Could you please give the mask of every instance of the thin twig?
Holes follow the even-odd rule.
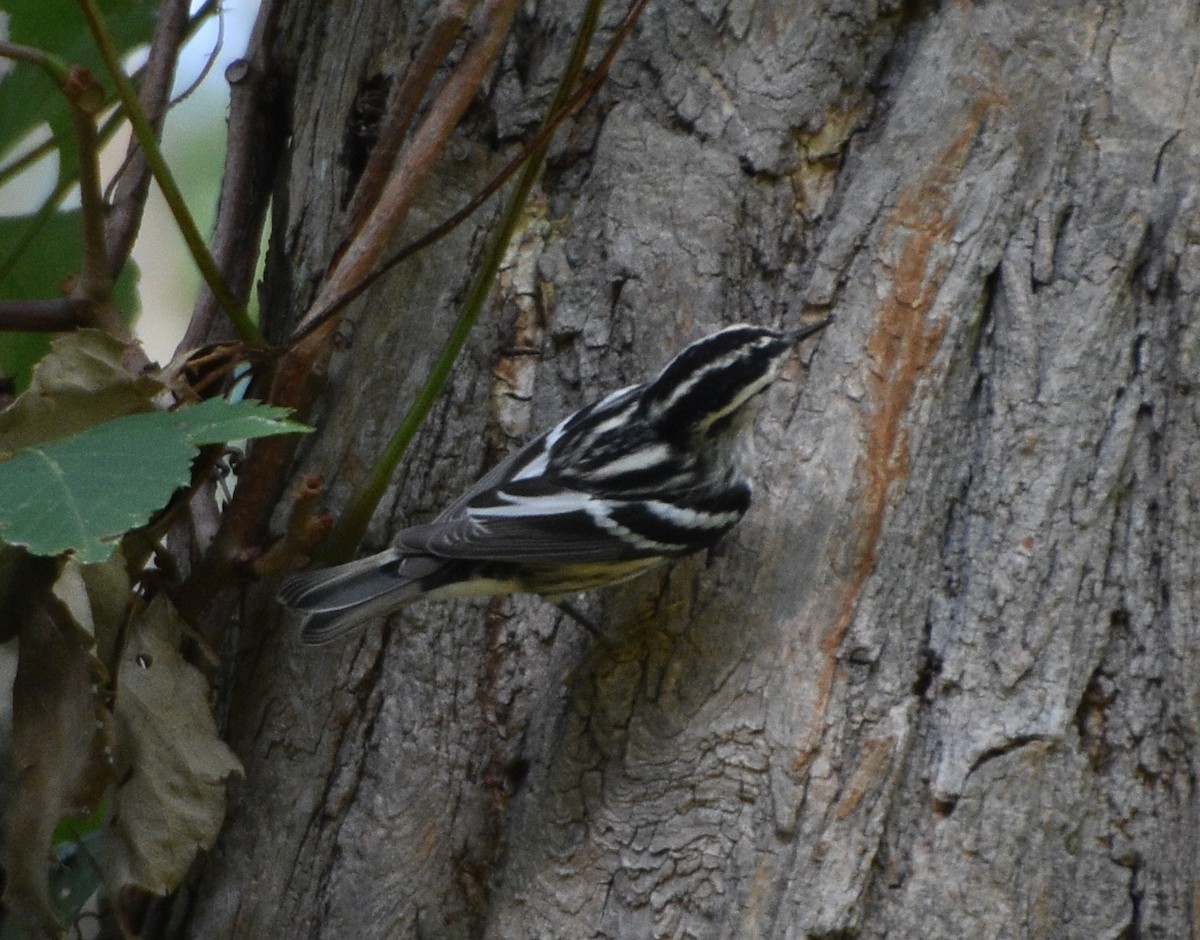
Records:
[[[104,329],[125,341],[131,336],[112,303],[112,280],[108,277],[105,262],[104,209],[100,183],[98,138],[95,115],[103,105],[103,91],[88,70],[78,67],[64,68],[61,60],[40,50],[5,42],[0,44],[0,54],[40,66],[50,74],[69,105],[78,156],[83,248],[81,269],[71,288],[71,328],[83,321]],[[40,330],[62,313],[61,308],[44,307],[41,315],[32,319]]]
[[[68,174],[58,181],[54,188],[31,218],[18,238],[9,246],[6,254],[0,260],[0,281],[4,280],[19,261],[29,246],[55,214],[64,199],[76,185],[78,179]],[[97,133],[98,146],[101,151],[123,120],[121,112],[117,109],[106,120]],[[58,149],[53,137],[47,144],[49,149]],[[5,182],[4,173],[16,163],[0,172],[0,183]],[[25,158],[21,158],[18,162],[23,162]]]
[[[217,21],[217,35],[200,71],[188,86],[170,100],[167,106],[168,111],[190,98],[207,78],[220,55],[224,45],[225,35],[225,11],[221,4],[215,0],[208,0],[189,20],[188,39],[194,31],[196,25],[208,17],[215,14]]]
[[[57,140],[51,135],[28,151],[14,158],[11,162],[0,167],[0,186],[7,182],[58,148]],[[116,129],[125,119],[119,108],[113,110],[100,127],[99,136],[102,149],[111,138]],[[189,36],[194,32],[198,24],[198,18],[202,16],[210,3],[191,19],[188,31]],[[135,84],[140,84],[145,70],[144,64],[132,74],[131,79]],[[60,183],[65,192],[74,184],[74,180],[70,179]],[[113,103],[113,99],[106,98],[100,111],[107,110]],[[106,188],[106,202],[109,202],[109,193]]]
[[[179,44],[179,50],[191,40],[205,19],[213,13],[218,0],[208,0],[208,2],[190,17],[186,31]],[[113,194],[136,156],[140,153],[140,149],[129,146],[125,157],[120,166],[111,177],[105,191],[106,202],[111,203],[113,199]],[[130,77],[135,87],[142,87],[147,63],[143,63],[142,67],[134,71]],[[192,90],[190,85],[188,90],[170,101],[166,107],[167,112],[173,109],[176,104]],[[115,113],[120,119],[124,119],[124,113],[118,108]],[[207,73],[207,63],[202,75]]]
[[[161,134],[180,48],[189,29],[188,0],[166,0],[159,7],[153,36],[141,83],[140,106],[156,140]],[[109,251],[107,263],[110,276],[115,280],[126,263],[140,225],[149,189],[151,173],[138,139],[135,135],[130,139],[125,164],[112,202],[106,230]]]
[[[0,57],[38,66],[46,72],[60,91],[64,91],[70,79],[70,67],[65,61],[38,48],[6,41],[0,41]],[[45,141],[0,169],[0,183],[4,183],[43,157],[57,146],[52,135]]]
[[[96,126],[91,115],[72,107],[73,130],[78,148],[79,162],[79,181],[83,236],[83,256],[81,268],[72,291],[72,296],[86,303],[85,316],[90,324],[106,330],[123,341],[130,339],[131,335],[112,304],[113,279],[107,274],[104,219],[105,214],[101,189]]]
[[[26,152],[16,157],[9,163],[0,168],[0,185],[3,185],[57,149],[58,145],[56,140],[50,133],[46,125],[46,138]]]
[[[60,88],[65,84],[69,70],[68,64],[63,60],[38,48],[6,41],[0,41],[0,57],[36,65],[48,71],[53,79]]]
[[[81,301],[71,298],[57,298],[44,300],[30,300],[10,299],[0,300],[0,331],[47,332],[63,332],[73,330],[82,325],[84,321]]]

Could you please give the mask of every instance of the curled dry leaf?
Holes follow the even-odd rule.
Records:
[[[57,565],[52,561],[32,560],[26,572],[30,577],[19,628],[19,658],[13,689],[13,724],[12,751],[14,790],[6,821],[5,863],[7,878],[3,901],[19,922],[33,930],[56,936],[61,930],[51,902],[48,879],[53,833],[62,817],[72,815],[85,817],[93,813],[111,780],[111,728],[96,687],[101,670],[94,656],[91,629],[93,620],[83,578],[77,565],[67,562],[56,579]]]
[[[133,884],[155,893],[168,893],[178,886],[198,852],[212,846],[225,816],[225,777],[242,771],[239,760],[219,738],[209,702],[209,687],[201,673],[183,659],[178,650],[182,627],[179,615],[163,596],[157,597],[132,625],[120,661],[114,712],[116,731],[119,784],[114,797],[112,822],[103,839],[104,870],[112,890]]]
[[[153,410],[155,397],[164,389],[161,384],[148,376],[132,372],[126,360],[128,350],[125,344],[98,330],[84,329],[66,335],[54,341],[48,354],[36,365],[29,388],[8,408],[0,414],[0,451],[10,454],[30,445],[58,439],[119,416]]]

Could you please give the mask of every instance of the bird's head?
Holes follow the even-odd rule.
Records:
[[[780,332],[746,324],[734,325],[696,341],[679,353],[644,389],[639,404],[644,416],[666,436],[677,439],[717,438],[735,436],[752,418],[763,393],[777,377],[790,352],[800,340],[825,327],[831,320],[827,320],[794,331]]]

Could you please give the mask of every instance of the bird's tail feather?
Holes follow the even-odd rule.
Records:
[[[318,645],[336,640],[367,620],[387,613],[418,598],[426,592],[422,577],[430,573],[425,565],[409,565],[397,550],[390,549],[378,554],[342,565],[295,575],[283,583],[278,600],[301,614],[301,639],[305,644]]]

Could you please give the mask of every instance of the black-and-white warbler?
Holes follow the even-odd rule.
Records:
[[[492,469],[433,522],[402,530],[387,550],[347,564],[293,576],[283,585],[279,600],[302,614],[302,640],[315,644],[337,639],[356,625],[417,600],[518,593],[559,596],[625,580],[662,563],[713,545],[740,520],[749,507],[751,492],[743,457],[744,433],[762,392],[771,384],[795,343],[827,326],[829,320],[784,333],[748,325],[734,325],[690,344],[649,382],[618,390],[573,414]]]

